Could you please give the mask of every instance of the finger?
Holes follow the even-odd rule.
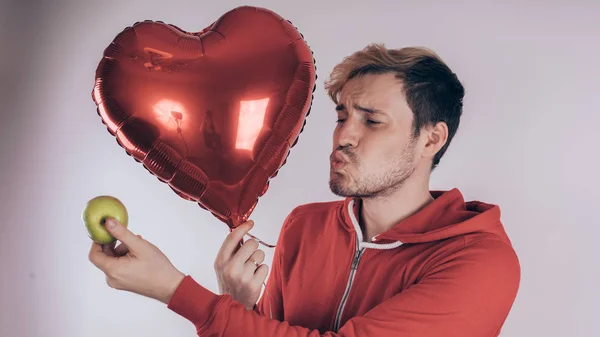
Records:
[[[126,255],[129,251],[129,249],[126,244],[122,243],[114,249],[114,252],[115,256],[120,257]],[[142,236],[138,234],[137,236],[141,239],[142,239]]]
[[[265,254],[262,250],[258,249],[253,252],[249,259],[254,261],[259,265],[263,263],[265,258]]]
[[[253,275],[261,265],[263,263],[265,256],[264,252],[260,250],[256,250],[248,259],[244,264],[245,273],[250,273],[248,274]]]
[[[264,260],[264,252],[257,250],[246,262],[244,265],[244,273],[250,276],[252,280],[256,276],[254,275],[262,266],[262,264]]]
[[[230,262],[235,265],[241,267],[246,263],[258,248],[259,245],[257,241],[253,239],[249,239],[251,240],[246,241],[243,245],[235,254],[231,259]]]
[[[99,269],[106,273],[108,269],[111,262],[111,258],[104,253],[101,245],[97,243],[93,242],[88,256],[89,260]]]
[[[259,267],[252,262],[253,261],[248,260],[244,265],[241,273],[236,281],[237,281],[237,285],[240,287],[249,288],[247,287],[254,288],[255,281],[254,283],[254,281],[255,273],[258,268]]]
[[[255,271],[252,283],[254,284],[251,284],[257,288],[260,288],[263,284],[268,276],[269,268],[267,265],[263,264]]]
[[[105,222],[105,226],[111,235],[123,243],[126,244],[129,249],[134,251],[141,246],[141,239],[138,237],[115,219],[113,218],[108,218]]]
[[[121,243],[120,245],[115,248],[115,256],[120,257],[124,256],[125,255],[129,252],[129,248],[125,244]]]
[[[116,242],[114,242],[110,244],[103,244],[102,247],[102,251],[107,255],[113,257],[115,256],[115,246]]]
[[[243,238],[246,233],[254,226],[254,222],[250,220],[240,225],[236,228],[229,234],[228,234],[221,247],[217,255],[217,260],[224,261],[229,261],[233,255],[237,250],[239,246],[238,245]]]

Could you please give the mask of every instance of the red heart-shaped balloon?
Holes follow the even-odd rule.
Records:
[[[186,32],[175,26],[158,21],[139,22],[123,30],[106,49],[97,69],[92,96],[104,124],[126,152],[184,199],[194,201],[233,228],[246,221],[262,195],[266,192],[270,180],[285,163],[291,149],[296,143],[310,110],[317,77],[313,55],[303,37],[291,23],[272,11],[262,8],[243,6],[227,12],[207,28],[197,33]]]

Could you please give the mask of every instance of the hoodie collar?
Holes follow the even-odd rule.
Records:
[[[376,236],[374,241],[380,244],[394,244],[398,246],[402,243],[414,243],[435,241],[467,233],[485,231],[493,231],[493,226],[500,223],[500,208],[496,205],[492,205],[477,201],[465,202],[462,194],[457,188],[446,191],[430,191],[434,200],[414,214],[401,221],[389,230]],[[342,216],[346,225],[352,227],[357,233],[359,240],[362,241],[362,231],[358,221],[359,217],[360,199],[349,197],[344,200],[342,212]]]

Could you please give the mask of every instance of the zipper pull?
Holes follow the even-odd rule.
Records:
[[[361,250],[356,253],[358,254],[355,254],[351,267],[352,270],[357,270],[357,268],[360,258],[362,254],[362,250]]]

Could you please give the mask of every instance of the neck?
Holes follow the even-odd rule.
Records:
[[[430,193],[429,188],[429,175],[419,177],[416,171],[398,187],[384,195],[380,195],[368,198],[362,198],[362,202],[359,214],[359,220],[363,233],[365,241],[370,242],[373,237],[389,230],[394,227],[398,223],[414,214],[431,202],[433,198]]]

